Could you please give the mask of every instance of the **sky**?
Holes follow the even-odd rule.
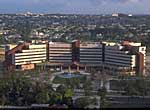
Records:
[[[150,14],[150,0],[0,0],[0,13],[22,13],[26,12],[41,13],[47,13],[51,14],[55,13],[72,14],[104,14],[119,13],[144,14]]]

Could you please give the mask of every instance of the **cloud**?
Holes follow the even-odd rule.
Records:
[[[143,1],[141,0],[90,0],[91,2],[100,3],[137,3]]]
[[[123,12],[127,13],[130,12],[139,13],[137,12],[144,13],[150,13],[150,7],[149,9],[150,0],[0,0],[0,13],[3,12],[12,12],[10,13],[19,12],[24,12],[29,11],[33,12],[57,13],[86,13],[95,14],[106,13],[119,12]]]

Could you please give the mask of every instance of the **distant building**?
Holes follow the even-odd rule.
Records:
[[[118,17],[120,15],[117,13],[113,13],[112,16],[114,17]]]
[[[113,12],[112,17],[123,17],[132,16],[132,14],[126,15],[128,14],[118,13],[114,13]]]
[[[8,68],[6,69],[12,69],[10,68],[26,70],[27,69],[32,69],[37,65],[35,64],[41,63],[47,61],[47,63],[46,67],[50,69],[61,71],[62,70],[74,70],[79,71],[92,70],[92,69],[100,71],[105,70],[105,71],[113,74],[118,73],[129,74],[133,75],[138,74],[144,74],[145,72],[146,49],[146,47],[141,45],[141,43],[136,43],[132,42],[124,41],[120,43],[108,42],[81,42],[78,40],[76,40],[71,43],[55,42],[44,43],[44,41],[42,44],[38,43],[35,44],[31,43],[32,44],[26,43],[22,43],[13,48],[6,49],[6,64]]]
[[[128,14],[129,18],[130,17],[134,16],[132,14]]]

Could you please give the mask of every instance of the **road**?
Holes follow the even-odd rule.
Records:
[[[139,96],[135,97],[127,96],[122,96],[108,95],[106,99],[107,99],[107,103],[111,104],[110,105],[109,107],[118,108],[118,107],[125,108],[129,108],[127,107],[134,108],[139,108],[150,107],[150,96],[144,96],[146,97]]]

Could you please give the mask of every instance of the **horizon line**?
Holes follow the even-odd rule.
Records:
[[[33,12],[28,11],[24,12],[15,12],[17,13],[13,12],[3,12],[5,13],[0,12],[0,15],[5,14],[12,14],[10,15],[15,14],[28,14],[29,13],[34,14],[38,14],[51,15],[111,15],[115,13],[120,14],[130,15],[128,14],[136,15],[150,15],[150,13],[142,13],[144,14],[140,13],[125,13],[121,12],[107,13],[100,13],[98,14],[94,13],[96,14],[88,13],[54,13],[40,12]]]

